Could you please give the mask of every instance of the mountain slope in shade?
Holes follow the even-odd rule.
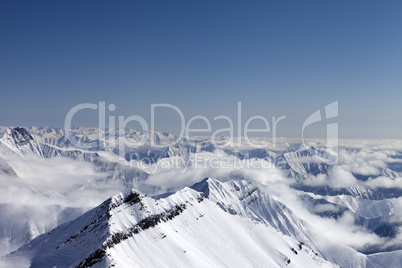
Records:
[[[6,255],[24,245],[39,235],[50,231],[59,225],[75,219],[88,209],[82,208],[65,207],[56,205],[40,206],[32,206],[8,203],[9,204],[0,204],[0,256]]]
[[[17,127],[12,129],[6,129],[4,134],[0,139],[0,153],[3,155],[7,155],[11,153],[14,153],[18,155],[34,154],[42,156],[43,154],[39,144],[28,132],[26,128]]]
[[[374,263],[380,267],[401,267],[402,265],[402,250],[396,250],[398,251],[389,252],[385,252],[368,255],[368,258]]]
[[[208,199],[205,194],[187,187],[163,199],[155,199],[142,195],[135,191],[124,192],[109,199],[98,207],[91,210],[75,220],[60,226],[49,233],[43,234],[25,246],[1,260],[2,264],[18,263],[23,267],[107,267],[131,267],[135,266],[172,267],[183,266],[190,267],[215,267],[219,266],[240,267],[248,266],[283,267],[335,267],[337,266],[317,256],[315,252],[303,243],[283,234],[269,225],[247,218],[225,212],[218,204]]]
[[[5,175],[13,177],[17,177],[17,175],[14,170],[5,160],[0,157],[0,175]]]

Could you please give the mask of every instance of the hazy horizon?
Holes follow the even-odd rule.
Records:
[[[378,2],[374,1],[298,2],[274,2],[206,1],[189,3],[184,1],[123,2],[119,3],[70,1],[66,2],[42,1],[7,1],[0,4],[2,47],[0,59],[1,80],[0,125],[45,126],[62,127],[67,113],[73,107],[81,103],[98,103],[102,101],[116,106],[116,110],[108,115],[121,116],[139,115],[149,121],[151,104],[166,103],[179,107],[187,118],[200,114],[210,119],[218,115],[236,116],[237,101],[242,102],[244,116],[262,115],[268,118],[286,116],[278,129],[278,136],[299,137],[302,124],[309,115],[333,101],[339,101],[339,138],[401,138],[402,60],[401,46],[402,3],[397,1]],[[161,113],[159,128],[173,132],[178,126],[174,115]],[[96,126],[96,112],[91,111],[75,117],[75,125]],[[310,137],[325,136],[325,123],[310,127]]]

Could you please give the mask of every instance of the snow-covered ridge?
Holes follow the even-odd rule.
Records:
[[[114,196],[70,223],[62,225],[50,232],[40,236],[22,248],[6,257],[1,262],[6,263],[19,261],[23,267],[93,267],[159,266],[172,267],[183,266],[202,267],[225,266],[238,267],[246,265],[254,266],[263,264],[272,267],[338,267],[321,258],[311,249],[303,243],[285,235],[268,225],[257,222],[245,217],[228,213],[203,193],[189,188],[185,188],[166,198],[156,199],[145,196],[135,191],[127,191]],[[233,249],[237,254],[230,254]]]
[[[112,264],[110,256],[114,250],[130,251],[137,245],[131,241],[140,237],[145,233],[168,225],[192,211],[194,206],[210,202],[226,214],[265,226],[300,242],[324,259],[345,267],[375,267],[381,257],[372,262],[371,256],[358,253],[350,247],[330,242],[321,243],[322,237],[311,227],[309,217],[298,218],[286,205],[295,208],[286,199],[282,200],[277,194],[269,195],[267,189],[262,190],[248,180],[256,182],[262,179],[269,185],[271,180],[275,186],[279,181],[294,190],[294,197],[313,214],[323,218],[341,219],[346,215],[356,229],[363,228],[368,235],[378,235],[376,245],[352,247],[366,254],[402,248],[397,241],[400,231],[400,207],[395,199],[402,195],[402,188],[396,185],[400,180],[398,164],[402,158],[402,151],[367,148],[362,151],[340,147],[341,159],[346,164],[344,172],[339,174],[355,180],[349,185],[327,183],[332,178],[334,170],[342,170],[343,166],[334,167],[327,164],[323,148],[316,144],[307,149],[296,142],[280,141],[282,147],[274,149],[227,148],[222,150],[211,145],[198,147],[181,142],[165,148],[153,148],[148,145],[128,151],[122,160],[115,148],[100,148],[93,150],[83,150],[65,142],[64,131],[49,128],[37,130],[38,135],[23,128],[3,128],[0,137],[0,175],[6,179],[4,185],[11,183],[10,193],[17,194],[26,179],[43,179],[39,176],[30,176],[28,171],[35,171],[37,163],[41,168],[62,169],[66,162],[72,168],[84,166],[92,172],[66,187],[53,191],[43,190],[41,186],[22,189],[27,196],[56,197],[62,199],[72,193],[79,198],[103,192],[112,185],[114,190],[97,201],[94,206],[109,196],[125,189],[134,189],[112,198],[109,204],[113,215],[103,219],[108,222],[115,216],[122,217],[123,227],[114,222],[112,226],[121,226],[115,230],[108,225],[103,229],[107,234],[99,245],[81,259],[86,266],[85,259],[98,256],[105,243],[109,243],[99,263]],[[143,169],[133,164],[150,159],[154,166],[196,156],[197,154],[209,157],[228,157],[232,159],[259,159],[272,164],[273,171],[263,172],[240,169],[232,172],[209,170],[209,174],[190,165],[186,167],[194,177],[178,186],[174,183],[169,189],[151,182],[156,176],[151,173],[152,169]],[[31,239],[62,222],[55,219],[45,223],[33,215],[21,218],[30,228],[20,225],[9,210],[4,210],[4,219],[9,219],[11,223],[0,222],[5,231],[0,238],[7,245],[3,254],[7,254]],[[185,201],[194,196],[171,202],[162,210],[153,209],[156,203],[160,204],[186,191],[204,194],[208,198],[199,203],[191,205]],[[79,128],[74,135],[83,141],[94,141],[98,136],[98,129]],[[367,183],[378,177],[395,186],[384,189],[374,187]],[[115,212],[129,206],[140,206],[129,213],[139,215],[139,218],[128,218]],[[167,180],[182,176],[182,169],[166,168]],[[207,179],[189,188],[182,188],[204,177],[217,174],[223,181]],[[155,142],[164,143],[174,138],[174,134],[160,133]],[[163,199],[144,197],[138,191],[155,196],[166,196],[165,192],[175,192],[180,189],[177,193]],[[63,248],[63,243],[96,219],[92,218],[58,245]],[[141,201],[132,203],[124,201],[127,196],[136,197],[131,193],[138,193]],[[207,144],[204,138],[194,138],[195,143],[201,145]],[[167,235],[163,233],[153,233],[152,239]],[[200,248],[207,250],[210,245],[205,240]],[[15,227],[25,235],[17,235],[11,230]],[[395,242],[382,246],[381,241],[390,241],[394,238]],[[197,222],[204,217],[201,211],[195,218]],[[208,227],[210,231],[223,232],[217,227]],[[187,225],[183,224],[174,230],[184,230]],[[188,236],[179,238],[187,241],[192,234],[189,230]],[[42,172],[50,178],[56,173]],[[163,172],[158,172],[159,179],[163,181]],[[135,138],[139,134],[134,131],[130,135]],[[201,231],[191,230],[202,237]],[[142,210],[137,209],[150,200]],[[143,230],[144,224],[152,227]],[[220,221],[209,219],[215,223]],[[245,232],[251,236],[255,234]]]
[[[6,155],[9,153],[15,153],[19,155],[33,154],[42,155],[42,151],[39,144],[28,132],[25,128],[21,128],[17,127],[12,129],[6,129],[6,130],[0,140],[0,151],[2,155]]]

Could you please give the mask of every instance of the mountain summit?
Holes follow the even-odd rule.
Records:
[[[73,221],[62,225],[50,232],[40,236],[18,250],[4,258],[5,261],[24,263],[26,267],[131,267],[135,266],[174,267],[180,266],[193,267],[214,267],[223,265],[231,267],[264,265],[268,267],[338,267],[323,259],[309,247],[302,242],[283,234],[269,225],[235,213],[221,206],[229,200],[217,203],[210,190],[210,198],[202,191],[195,190],[196,185],[192,188],[185,188],[165,198],[155,199],[144,195],[134,190],[118,194]],[[212,184],[224,186],[221,191],[229,194],[227,186],[209,178],[201,184]],[[247,182],[228,184],[241,189]]]

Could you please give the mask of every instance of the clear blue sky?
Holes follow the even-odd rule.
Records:
[[[281,136],[299,137],[301,125],[308,115],[334,101],[339,100],[339,129],[341,138],[402,138],[402,1],[235,1],[223,0],[205,1],[70,1],[0,1],[0,125],[51,126],[62,127],[68,110],[79,103],[104,101],[116,104],[117,110],[109,115],[139,115],[149,120],[151,103],[169,103],[180,108],[188,118],[194,115],[202,115],[211,119],[219,115],[236,116],[237,101],[242,101],[244,118],[258,114],[266,117],[286,115],[287,119],[280,123],[278,131]],[[171,131],[177,126],[177,120],[167,112],[160,116],[159,128]],[[79,125],[96,125],[94,113],[77,115],[75,123]],[[319,124],[308,133],[312,137],[326,129],[324,124]]]

